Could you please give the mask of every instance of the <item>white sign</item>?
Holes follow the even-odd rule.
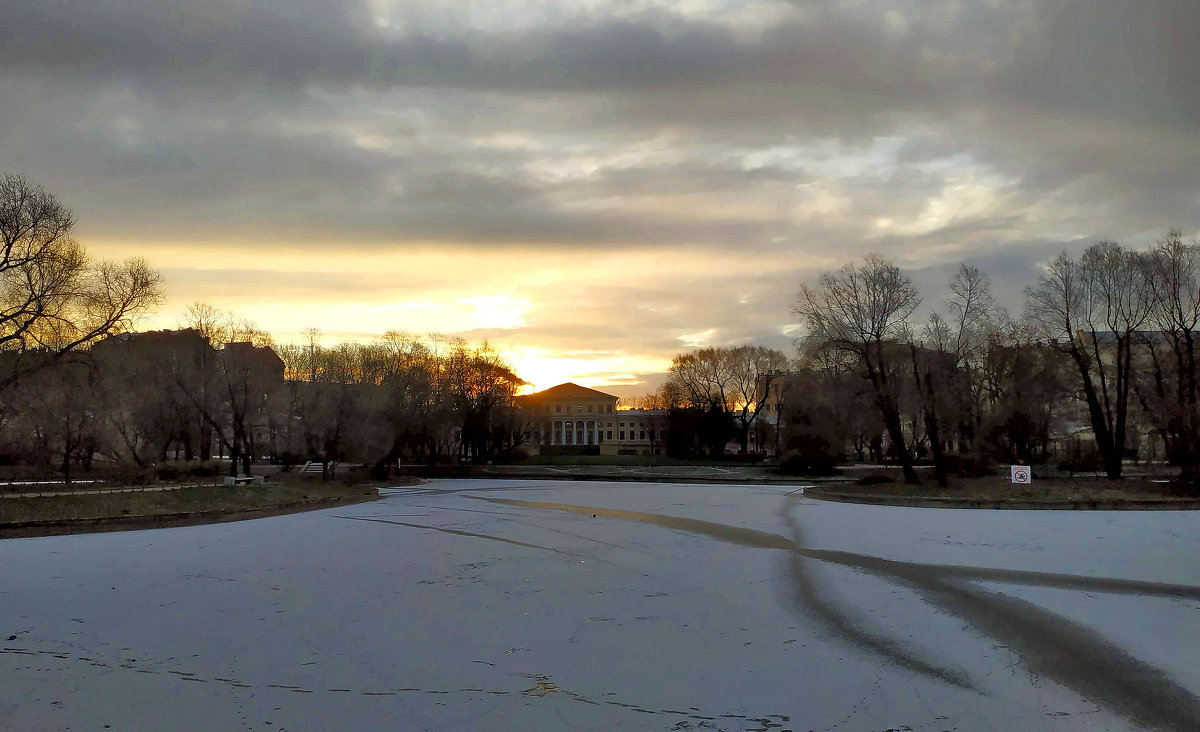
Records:
[[[1014,484],[1031,484],[1032,480],[1032,471],[1029,466],[1017,465],[1010,466],[1011,474],[1011,482]]]

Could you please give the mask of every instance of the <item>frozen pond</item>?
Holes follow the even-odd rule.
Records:
[[[1037,512],[899,508],[826,503],[788,494],[789,487],[473,480],[389,490],[381,501],[292,516],[190,528],[0,541],[0,727],[7,729],[503,729],[950,730],[1197,729],[1200,716],[1200,523],[1191,512]]]

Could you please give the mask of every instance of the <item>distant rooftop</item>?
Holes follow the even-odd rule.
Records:
[[[570,382],[566,382],[532,394],[524,395],[528,399],[567,399],[571,398],[594,399],[610,399],[615,400],[619,397]]]

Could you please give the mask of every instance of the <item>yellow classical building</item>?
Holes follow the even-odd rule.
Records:
[[[518,397],[525,412],[530,436],[528,446],[542,453],[603,454],[607,455],[630,454],[660,454],[667,413],[657,410],[617,410],[618,397],[569,382],[536,393]]]

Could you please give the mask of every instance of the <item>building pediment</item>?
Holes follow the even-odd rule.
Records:
[[[533,394],[525,395],[525,399],[539,402],[553,400],[606,400],[617,401],[618,397],[570,382],[566,382]]]

